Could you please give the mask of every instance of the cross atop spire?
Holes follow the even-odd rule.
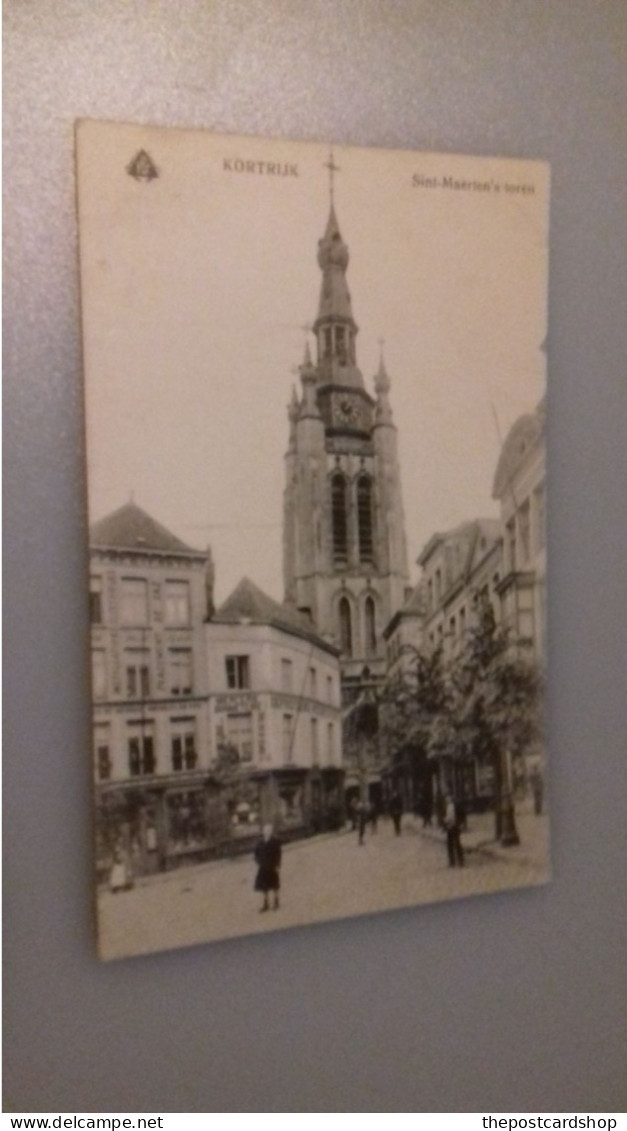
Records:
[[[334,163],[332,147],[329,151],[329,160],[323,164],[329,171],[329,186],[331,207],[334,203],[334,174],[340,170],[340,167]]]

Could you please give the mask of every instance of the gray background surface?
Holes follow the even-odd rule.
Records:
[[[625,599],[627,426],[626,338],[627,6],[622,0],[214,0],[103,0],[10,0],[6,3],[5,272],[5,1077],[6,1109],[33,1111],[339,1112],[625,1110],[625,914],[626,806],[625,776],[627,603]],[[87,692],[87,619],[83,588],[86,537],[72,124],[79,115],[353,143],[548,159],[553,167],[549,363],[550,455],[550,742],[555,880],[550,886],[102,965],[94,957],[90,914],[89,723]]]

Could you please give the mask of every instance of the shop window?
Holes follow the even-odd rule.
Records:
[[[167,812],[168,842],[170,850],[175,853],[203,846],[207,836],[207,820],[204,794],[199,791],[187,791],[170,795],[167,798]]]

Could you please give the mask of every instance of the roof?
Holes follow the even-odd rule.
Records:
[[[313,641],[320,646],[336,654],[338,650],[330,643],[317,634],[309,617],[286,604],[281,604],[266,594],[248,578],[244,577],[211,618],[212,623],[269,625],[276,628]]]
[[[449,543],[455,540],[465,537],[469,537],[473,534],[477,520],[472,520],[461,524],[451,530],[443,532],[437,532],[433,534],[421,552],[417,560],[418,565],[424,566],[439,545]]]
[[[506,436],[496,468],[493,484],[493,498],[502,499],[516,473],[538,441],[544,437],[546,406],[544,398],[533,413],[525,414],[517,419]]]
[[[465,540],[468,544],[470,556],[473,556],[481,538],[485,538],[486,548],[495,543],[500,535],[500,520],[496,518],[487,518],[483,517],[467,521],[448,531],[435,533],[428,541],[417,560],[423,568],[439,545],[448,545]]]
[[[421,580],[409,593],[401,607],[396,610],[388,622],[383,631],[383,637],[387,640],[402,619],[414,619],[421,620],[424,615],[424,585]]]
[[[117,549],[132,550],[144,552],[153,551],[207,557],[206,553],[191,548],[176,537],[168,530],[133,502],[129,502],[91,526],[89,534],[90,546]]]

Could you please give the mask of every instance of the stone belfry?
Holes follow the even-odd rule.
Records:
[[[382,630],[403,602],[408,578],[407,561],[396,432],[389,401],[390,383],[382,357],[374,382],[374,397],[367,392],[356,358],[357,332],[346,275],[350,254],[340,232],[333,200],[333,175],[336,169],[331,158],[328,164],[331,186],[330,212],[324,235],[319,241],[317,256],[322,278],[317,317],[312,328],[315,339],[315,362],[307,345],[300,370],[301,396],[294,391],[288,410],[289,427],[284,504],[284,576],[286,601],[309,613],[320,634],[333,640],[340,647],[343,684],[347,700],[363,679],[365,667],[373,678],[382,677],[385,667]]]

